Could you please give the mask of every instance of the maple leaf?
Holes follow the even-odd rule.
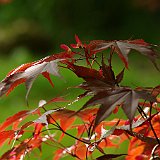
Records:
[[[52,55],[39,60],[38,61],[25,64],[22,65],[10,72],[5,79],[0,82],[0,96],[1,96],[6,93],[7,95],[18,85],[25,82],[25,84],[27,89],[26,100],[33,83],[37,77],[41,74],[46,78],[48,79],[52,86],[54,86],[53,85],[49,76],[49,74],[51,74],[60,77],[58,66],[57,62],[62,61],[65,59],[63,58],[56,58],[59,56],[56,56]]]
[[[111,67],[112,66],[108,66],[104,63],[103,56],[102,59],[102,73],[94,69],[86,68],[87,67],[77,66],[72,64],[70,67],[75,74],[79,77],[81,77],[86,81],[79,86],[79,87],[88,91],[85,93],[85,97],[88,93],[95,95],[78,111],[77,112],[77,113],[81,110],[89,106],[93,106],[99,104],[101,104],[96,116],[95,125],[96,126],[102,121],[108,117],[111,113],[117,106],[122,104],[122,108],[129,119],[131,121],[133,120],[135,113],[137,109],[139,100],[142,99],[147,100],[152,102],[156,102],[156,100],[155,96],[150,93],[149,91],[145,90],[139,88],[134,90],[129,88],[130,87],[119,87],[118,84],[122,81],[124,72],[124,69],[115,77],[114,73]]]
[[[0,131],[4,131],[7,127],[12,126],[15,128],[13,129],[17,129],[18,124],[28,116],[30,115],[39,113],[39,108],[36,108],[36,109],[29,111],[31,110],[23,110],[9,117],[1,124],[0,125]],[[25,126],[21,126],[21,128],[25,128]],[[31,125],[31,122],[27,122],[30,123]]]
[[[96,54],[96,53],[107,49],[110,48],[116,52],[121,59],[125,65],[126,68],[128,68],[128,54],[129,54],[131,50],[135,50],[148,57],[153,63],[158,70],[160,70],[159,69],[155,61],[158,56],[155,50],[154,50],[152,45],[148,43],[141,39],[136,39],[138,40],[123,40],[105,41],[100,40],[98,41],[91,41],[89,45],[88,43],[87,49],[90,50],[91,55],[92,54]]]
[[[90,91],[97,93],[104,90],[110,90],[114,88],[122,81],[124,72],[124,68],[115,78],[115,75],[111,67],[106,65],[103,61],[102,66],[102,73],[101,70],[98,71],[94,69],[81,66],[78,66],[73,64],[69,64],[68,67],[69,68],[79,77],[83,78],[86,81],[77,87]]]
[[[23,110],[9,117],[1,124],[0,125],[0,131],[4,131],[7,127],[12,126],[14,126],[14,129],[17,129],[18,124],[28,116],[30,115],[34,115],[36,114],[40,115],[40,108],[44,107],[46,105],[51,103],[62,102],[69,102],[67,101],[62,97],[56,97],[54,98],[53,98],[47,102],[43,100],[42,99],[39,103],[39,106],[36,108],[32,110]],[[28,125],[27,123],[22,126],[21,125],[21,129],[27,128],[26,127],[26,126],[33,123],[34,122],[28,122]],[[46,114],[43,115],[39,117],[42,122],[43,122],[45,117],[44,115],[48,115]],[[48,111],[48,114],[53,111],[51,110],[52,111]]]
[[[87,101],[81,109],[83,109],[87,107],[92,106],[99,104],[101,104],[101,105],[97,113],[96,119],[95,122],[95,126],[96,126],[102,121],[108,117],[115,108],[118,105],[122,104],[122,108],[129,119],[131,121],[133,120],[136,110],[138,106],[139,99],[142,99],[147,100],[152,102],[156,102],[156,98],[152,96],[149,92],[144,90],[140,91],[136,90],[131,90],[133,89],[123,87],[119,87],[119,88],[111,90],[105,90],[95,94],[94,96]]]

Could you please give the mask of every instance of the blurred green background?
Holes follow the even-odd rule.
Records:
[[[122,0],[83,0],[79,1],[73,0],[6,0],[0,0],[0,79],[2,80],[9,71],[23,63],[30,62],[54,53],[60,52],[59,45],[63,43],[67,44],[74,43],[74,35],[77,34],[83,42],[97,39],[111,40],[128,39],[143,39],[148,42],[155,44],[160,44],[160,0]],[[160,76],[158,72],[147,58],[136,53],[132,52],[129,57],[130,66],[124,78],[123,85],[129,85],[133,87],[142,86],[147,86],[152,87],[159,84]],[[63,70],[62,74],[65,80],[59,80],[58,78],[52,77],[55,84],[55,88],[51,88],[48,82],[40,76],[34,84],[29,97],[29,100],[31,108],[37,107],[39,100],[44,99],[48,100],[58,95],[67,93],[66,88],[78,84],[81,80],[76,79],[75,75],[68,71]],[[0,100],[0,122],[3,122],[7,117],[20,110],[28,109],[25,102],[25,88],[22,84],[13,91],[8,97],[3,96]],[[123,66],[119,59],[115,56],[114,61],[114,68],[116,72],[119,72]]]

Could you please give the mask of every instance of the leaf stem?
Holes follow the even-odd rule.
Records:
[[[47,115],[56,123],[56,125],[52,123],[51,124],[57,127],[57,128],[59,128],[60,131],[62,131],[65,134],[79,141],[87,144],[90,144],[90,142],[80,139],[72,135],[63,130],[63,128],[57,122],[50,114]],[[45,111],[48,111],[44,107],[42,107]],[[57,126],[56,125],[57,125]]]

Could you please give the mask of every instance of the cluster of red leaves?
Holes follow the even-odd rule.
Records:
[[[23,140],[20,144],[16,145],[10,150],[5,153],[0,159],[16,159],[24,157],[28,153],[37,148],[41,149],[41,145],[49,141],[56,141],[51,133],[51,135],[43,134],[43,128],[45,132],[46,126],[51,125],[55,126],[59,119],[60,123],[58,124],[62,133],[58,141],[60,143],[65,134],[69,134],[66,131],[73,128],[77,130],[77,134],[74,138],[76,137],[75,144],[69,147],[64,148],[63,146],[55,152],[54,160],[57,160],[66,155],[67,154],[71,155],[80,159],[84,159],[88,156],[92,154],[96,149],[104,155],[100,158],[102,159],[106,157],[112,158],[124,155],[122,154],[105,154],[104,148],[105,149],[112,147],[119,148],[120,144],[124,141],[130,139],[130,142],[127,159],[137,159],[141,157],[141,159],[148,159],[153,155],[152,150],[157,146],[154,152],[156,156],[160,154],[158,143],[149,124],[149,120],[151,120],[154,129],[157,135],[160,134],[159,130],[160,124],[160,114],[155,114],[152,119],[150,118],[144,119],[140,116],[135,117],[132,127],[133,131],[130,131],[130,124],[128,120],[122,120],[115,119],[111,121],[103,121],[95,128],[94,133],[92,137],[84,136],[83,137],[84,133],[89,133],[90,128],[93,121],[98,110],[97,108],[86,109],[75,115],[75,111],[64,109],[51,110],[41,113],[40,108],[30,111],[22,111],[8,118],[0,127],[1,128],[0,137],[1,138],[0,145],[2,145],[9,137],[10,143],[16,140],[20,140],[24,133],[29,131],[26,129],[31,126],[34,134],[31,138]],[[36,120],[21,124],[23,119],[27,116],[31,116],[31,114],[35,114],[40,115]],[[73,124],[77,116],[85,123],[83,124]],[[13,130],[5,130],[8,126],[12,126]],[[104,129],[109,126],[112,127],[108,130]]]
[[[160,117],[158,105],[160,102],[158,96],[160,93],[160,86],[153,88],[144,88],[140,87],[133,89],[129,87],[119,85],[123,78],[125,68],[128,68],[128,55],[131,50],[135,50],[148,57],[153,63],[158,70],[159,70],[156,60],[158,56],[154,47],[157,47],[140,40],[116,40],[112,41],[98,40],[94,40],[87,44],[83,44],[79,38],[75,35],[76,44],[71,44],[72,49],[63,43],[61,46],[63,52],[46,57],[40,60],[22,65],[8,73],[5,79],[0,82],[0,96],[5,94],[8,95],[18,84],[25,83],[27,89],[26,100],[34,81],[41,73],[51,84],[54,87],[49,74],[60,77],[59,70],[60,67],[67,68],[76,74],[78,78],[83,78],[84,82],[76,87],[86,90],[83,94],[77,96],[78,100],[79,100],[85,97],[92,96],[78,111],[70,110],[65,107],[48,110],[46,110],[46,105],[52,103],[63,102],[67,103],[67,101],[60,97],[54,98],[48,102],[42,101],[41,102],[38,108],[30,111],[28,110],[19,112],[5,120],[0,126],[0,147],[9,139],[9,144],[12,144],[12,148],[2,155],[0,159],[6,159],[10,160],[23,159],[24,157],[38,148],[43,154],[42,145],[44,143],[50,145],[53,143],[57,147],[54,158],[56,160],[60,159],[67,154],[78,159],[86,159],[96,151],[100,152],[102,155],[96,158],[98,160],[109,159],[113,159],[127,154],[126,159],[141,160],[151,159],[160,156]],[[106,149],[109,147],[119,147],[122,142],[127,140],[130,141],[128,151],[128,153],[116,154],[106,154]],[[112,55],[116,52],[124,64],[124,67],[117,76],[112,69]],[[129,120],[119,119],[115,119],[111,121],[104,121],[113,113],[116,115],[120,107],[123,111]],[[75,140],[75,143],[70,146],[65,146],[61,143],[65,135]],[[107,65],[105,61],[106,56],[99,54],[99,53],[109,49],[110,52]],[[77,62],[85,59],[87,67],[76,65]],[[27,116],[32,118],[32,115],[37,116],[34,120],[26,121]],[[68,132],[68,130],[76,130],[77,134],[73,135]],[[93,68],[95,63],[99,65],[99,70]],[[77,123],[75,119],[80,119],[82,123]],[[98,55],[101,56],[101,62],[97,59]],[[58,140],[56,136],[60,133]],[[138,110],[139,114],[135,115]],[[154,110],[154,115],[151,111]],[[146,111],[148,108],[149,112]]]

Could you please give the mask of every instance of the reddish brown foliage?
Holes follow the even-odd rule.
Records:
[[[112,41],[98,40],[94,40],[87,44],[83,44],[76,34],[76,44],[71,44],[72,49],[63,43],[61,47],[64,51],[58,54],[52,55],[31,63],[24,64],[13,70],[0,82],[0,96],[8,94],[21,83],[25,83],[27,90],[26,99],[35,79],[41,74],[48,79],[49,83],[54,87],[49,74],[60,77],[59,68],[65,68],[70,70],[77,75],[78,78],[82,78],[84,81],[76,87],[85,90],[84,94],[77,95],[77,99],[72,102],[66,100],[62,97],[56,97],[48,101],[40,101],[39,106],[33,110],[27,110],[21,111],[6,119],[0,126],[0,147],[9,139],[9,144],[12,148],[2,155],[0,159],[6,159],[11,160],[22,159],[37,149],[43,154],[43,144],[50,146],[54,146],[54,159],[57,160],[67,155],[80,159],[86,159],[90,157],[97,160],[112,159],[122,156],[127,160],[141,160],[154,159],[160,157],[160,115],[159,102],[160,86],[158,85],[154,88],[148,88],[138,87],[133,89],[128,86],[120,86],[123,79],[125,68],[128,68],[128,56],[131,50],[135,50],[148,57],[154,64],[157,69],[159,69],[156,63],[157,54],[155,48],[150,44],[141,39],[135,40],[116,40]],[[116,76],[112,67],[112,55],[116,52],[124,64],[124,67]],[[108,154],[108,148],[112,147],[116,148],[121,147],[123,141],[129,141],[128,153],[112,154]],[[76,107],[76,102],[88,96],[91,96],[78,111]],[[116,118],[119,108],[123,110],[128,119],[120,119]],[[58,102],[63,102],[64,105],[60,107],[54,106],[53,109],[47,110],[46,105],[53,105]],[[110,50],[109,56],[99,53],[105,50]],[[87,65],[81,66],[77,63],[84,59]],[[105,120],[114,112],[114,119],[109,121]],[[34,114],[34,120],[26,122],[26,118],[30,117]],[[66,136],[69,143],[66,147],[63,143]],[[68,109],[69,104],[74,104],[74,110]],[[95,152],[102,154],[98,157],[95,156]],[[104,60],[108,57],[108,63]],[[96,64],[100,67],[97,70]]]

